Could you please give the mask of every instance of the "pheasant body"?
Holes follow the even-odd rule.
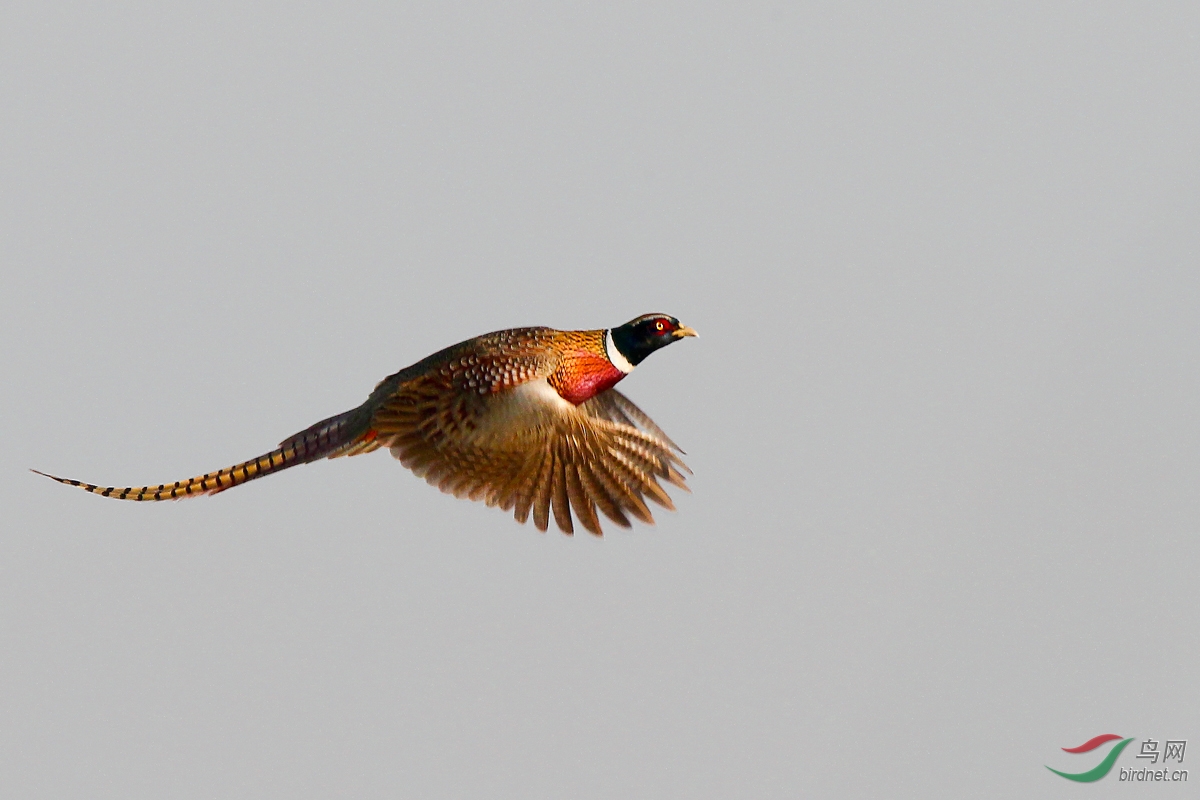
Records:
[[[49,475],[51,479],[108,497],[141,501],[174,499],[201,494],[213,494],[297,464],[369,452],[384,446],[405,466],[445,492],[511,510],[520,523],[532,515],[539,530],[546,530],[551,512],[562,531],[573,533],[571,512],[588,531],[601,534],[597,510],[619,525],[629,527],[628,515],[652,524],[645,497],[669,509],[674,505],[657,480],[661,478],[686,490],[679,447],[642,411],[613,387],[651,352],[696,332],[667,315],[650,313],[612,330],[562,331],[542,327],[514,329],[485,334],[444,349],[382,380],[361,406],[322,421],[286,439],[274,451],[231,467],[176,483],[139,487],[103,487]]]

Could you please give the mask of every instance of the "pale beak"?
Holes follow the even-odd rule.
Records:
[[[676,338],[691,337],[698,337],[699,335],[695,330],[690,327],[682,324],[678,329],[673,332],[673,336]]]

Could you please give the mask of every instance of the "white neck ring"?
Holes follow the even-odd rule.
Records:
[[[605,336],[605,349],[610,362],[620,371],[625,374],[631,373],[636,366],[626,359],[617,347],[613,337],[611,329],[607,329]]]

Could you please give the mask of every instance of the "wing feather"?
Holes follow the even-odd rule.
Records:
[[[630,528],[629,518],[622,512],[616,493],[598,476],[603,470],[603,466],[589,462],[579,464],[579,475],[585,493],[591,497],[602,513],[616,524],[625,528]]]
[[[654,524],[653,516],[642,498],[642,494],[639,488],[642,480],[613,457],[598,462],[596,474],[610,489],[614,497],[618,499],[622,506],[645,524]]]
[[[553,451],[549,450],[545,454],[536,485],[533,505],[535,526],[542,532],[547,531],[548,526],[555,460]]]
[[[514,517],[519,523],[523,524],[527,521],[537,495],[540,479],[547,454],[545,448],[534,452],[525,469],[516,489],[516,499]]]
[[[598,536],[602,535],[599,521],[596,512],[596,505],[595,498],[585,489],[581,474],[582,466],[578,463],[569,463],[566,468],[567,486],[572,508],[576,517],[587,531]]]
[[[687,490],[680,448],[636,405],[611,388],[577,407],[561,399],[542,377],[492,392],[463,392],[438,370],[396,384],[388,397],[382,398],[370,421],[377,438],[370,446],[386,446],[408,469],[445,492],[511,510],[519,523],[532,518],[538,530],[548,530],[551,515],[563,533],[574,533],[574,521],[593,534],[601,535],[600,513],[617,525],[629,528],[631,517],[653,525],[647,500],[672,510],[675,506],[660,480]]]
[[[554,454],[554,465],[552,473],[551,490],[552,507],[556,523],[562,532],[572,536],[574,531],[570,513],[568,492],[566,476],[566,465],[559,449],[555,447]]]

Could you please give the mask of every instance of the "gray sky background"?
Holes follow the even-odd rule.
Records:
[[[0,466],[0,795],[25,798],[234,797],[1182,797],[1200,781],[1200,494],[1200,268],[1200,7],[1194,3],[778,4],[455,5],[10,3],[0,26],[0,401],[7,433]],[[148,505],[105,501],[28,474],[27,467],[118,486],[177,480],[265,452],[287,435],[361,402],[377,380],[441,347],[489,330],[525,325],[603,328],[661,309],[703,335],[656,355],[621,387],[689,452],[693,492],[653,528],[566,539],[434,491],[384,454],[302,467],[209,499]],[[1085,771],[1100,759],[1059,750],[1105,733],[1189,741],[1190,785],[1073,784],[1045,770]]]

